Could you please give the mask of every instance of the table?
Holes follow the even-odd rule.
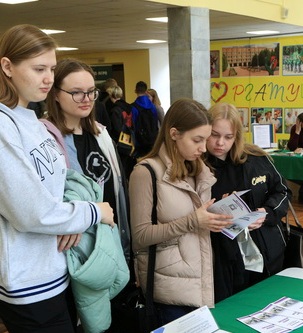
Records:
[[[292,181],[303,181],[303,156],[297,154],[291,155],[287,155],[289,154],[285,151],[281,152],[276,152],[270,154],[274,161],[274,163],[277,169],[285,179]]]
[[[289,268],[273,276],[222,301],[216,304],[215,308],[210,310],[215,319],[220,329],[235,333],[243,333],[256,332],[256,331],[240,322],[236,320],[236,318],[250,314],[260,310],[270,303],[284,296],[290,297],[298,300],[303,301],[303,268]],[[303,333],[303,327],[295,330],[296,333]]]

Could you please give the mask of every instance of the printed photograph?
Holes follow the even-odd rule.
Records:
[[[271,44],[236,46],[226,47],[222,47],[222,77],[243,76],[262,76],[279,75],[279,43],[271,43]]]
[[[282,74],[286,76],[288,76],[303,75],[303,45],[292,45],[290,46],[284,46],[283,48],[282,63]]]
[[[284,111],[284,133],[290,133],[291,128],[296,122],[296,120],[297,116],[303,112],[303,108],[285,108]]]
[[[218,50],[214,51],[210,51],[210,68],[211,78],[218,78],[220,75],[220,59],[219,54],[220,54]]]
[[[282,133],[283,127],[283,118],[282,113],[283,109],[281,108],[252,108],[251,111],[251,124],[257,123],[262,124],[273,124],[274,129],[275,133]]]

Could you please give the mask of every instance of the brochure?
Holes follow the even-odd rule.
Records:
[[[259,311],[246,316],[237,318],[241,322],[246,325],[261,333],[279,333],[290,332],[298,328],[303,326],[303,302],[287,297],[282,297],[282,298],[268,305],[263,309]]]
[[[235,192],[211,205],[208,209],[209,212],[220,214],[225,214],[233,216],[233,224],[228,227],[223,229],[221,232],[231,239],[233,239],[244,229],[249,225],[257,220],[262,217],[265,217],[267,213],[265,212],[260,212],[256,211],[252,212],[248,206],[241,197],[242,195],[251,190],[245,190],[243,191]]]
[[[207,306],[203,306],[165,325],[152,331],[151,333],[177,333],[175,332],[182,333],[230,333],[224,330],[220,330],[215,320]]]

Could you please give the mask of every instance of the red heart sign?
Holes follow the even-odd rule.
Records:
[[[212,82],[211,85],[211,99],[216,103],[220,101],[220,100],[226,96],[228,89],[228,87],[226,83],[222,81],[218,82],[220,83],[214,82]],[[219,93],[219,95],[216,99],[213,95],[214,92],[217,96]]]

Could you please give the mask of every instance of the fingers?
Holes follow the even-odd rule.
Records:
[[[230,216],[224,215],[220,215],[214,214],[219,217],[215,219],[209,219],[207,224],[205,227],[211,231],[214,232],[221,232],[222,230],[223,229],[228,227],[233,224],[233,223]]]
[[[66,251],[72,247],[73,246],[77,246],[79,243],[81,239],[81,234],[75,234],[71,235],[61,235],[57,236],[58,252]]]
[[[263,223],[264,223],[264,219],[260,219],[256,221],[255,222],[248,226],[249,231],[255,230],[261,227],[262,227]]]
[[[200,208],[201,209],[206,209],[206,211],[208,207],[212,205],[215,201],[217,199],[214,198],[209,201],[203,204]]]

